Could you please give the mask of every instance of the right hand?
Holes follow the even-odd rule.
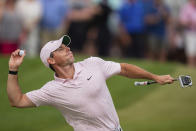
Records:
[[[24,53],[21,57],[19,54],[20,49],[15,50],[14,52],[12,52],[9,62],[9,70],[13,71],[17,71],[19,67],[22,63],[25,55],[26,55],[26,52],[24,52]]]
[[[162,85],[166,84],[170,84],[173,83],[174,79],[174,78],[169,75],[156,75],[154,78],[154,80],[158,83]]]

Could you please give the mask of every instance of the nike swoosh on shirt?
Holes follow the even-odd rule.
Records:
[[[93,77],[91,75],[89,78],[86,79],[89,80]]]

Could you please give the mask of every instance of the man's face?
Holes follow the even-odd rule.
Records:
[[[63,44],[61,44],[61,46],[54,51],[52,53],[53,59],[54,59],[56,64],[59,66],[64,66],[69,65],[74,63],[74,58],[73,53],[69,50],[71,49]]]

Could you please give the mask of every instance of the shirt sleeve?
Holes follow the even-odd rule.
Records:
[[[27,93],[26,94],[27,97],[38,107],[44,105],[49,105],[49,97],[45,90],[41,88],[41,89],[31,91]]]
[[[107,79],[112,76],[120,73],[121,72],[121,68],[120,63],[118,63],[111,61],[106,61],[100,58],[96,57],[91,57],[91,59],[94,63],[95,62],[96,65],[99,66],[99,67],[104,75],[105,79]]]

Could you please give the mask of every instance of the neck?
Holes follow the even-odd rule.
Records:
[[[57,67],[55,68],[56,76],[63,79],[73,79],[75,71],[74,64],[69,64],[71,65],[67,65],[63,67]]]

